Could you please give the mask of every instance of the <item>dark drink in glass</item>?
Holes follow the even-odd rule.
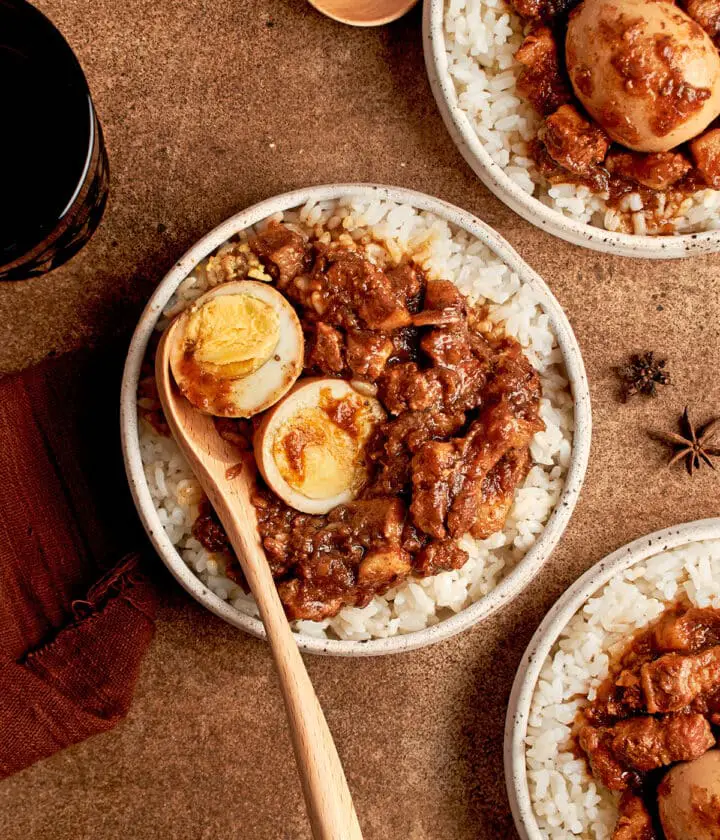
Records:
[[[46,17],[24,0],[0,0],[0,280],[18,280],[40,275],[65,262],[88,241],[101,219],[108,195],[108,164],[101,131],[82,69],[68,44]]]

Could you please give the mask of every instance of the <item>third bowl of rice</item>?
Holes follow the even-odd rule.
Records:
[[[585,840],[609,840],[614,836],[622,799],[597,781],[576,740],[578,716],[602,695],[600,691],[625,648],[678,607],[699,613],[720,610],[720,519],[707,519],[674,527],[648,535],[616,551],[588,571],[557,602],[536,632],[521,662],[510,699],[505,731],[505,770],[508,793],[517,829],[524,840],[564,840],[573,836]]]

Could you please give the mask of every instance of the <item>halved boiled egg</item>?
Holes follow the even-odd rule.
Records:
[[[173,375],[181,392],[193,405],[205,413],[225,417],[250,417],[270,407],[286,394],[303,370],[304,340],[298,317],[288,300],[272,286],[256,281],[238,281],[219,285],[197,299],[173,324],[170,363]]]
[[[378,399],[360,393],[344,380],[328,378],[314,378],[300,381],[290,393],[267,414],[254,434],[255,459],[262,475],[271,489],[290,506],[305,513],[322,514],[355,498],[368,479],[366,445],[377,425],[386,419],[386,414]]]

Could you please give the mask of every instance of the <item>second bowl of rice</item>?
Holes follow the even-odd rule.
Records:
[[[667,207],[660,219],[644,211],[640,196],[628,196],[627,212],[621,214],[607,204],[604,197],[579,184],[548,184],[538,172],[528,146],[535,134],[540,119],[516,87],[523,68],[514,57],[524,38],[525,25],[506,0],[426,0],[424,8],[424,49],[429,80],[445,124],[463,156],[487,188],[523,218],[557,236],[575,244],[601,251],[627,256],[663,259],[720,251],[720,190],[702,189]],[[652,235],[653,227],[674,230],[670,234]]]
[[[229,623],[261,638],[264,632],[253,599],[226,574],[222,563],[196,540],[191,529],[203,494],[173,440],[146,421],[150,406],[142,391],[147,350],[168,322],[217,281],[213,269],[232,248],[238,248],[271,221],[279,221],[311,236],[347,240],[368,251],[382,249],[385,260],[410,258],[430,276],[453,281],[470,302],[485,305],[491,322],[503,324],[506,335],[516,338],[540,378],[543,394],[539,413],[546,427],[531,442],[532,468],[518,489],[504,528],[485,540],[462,539],[469,558],[462,568],[406,581],[361,607],[344,607],[337,615],[322,621],[294,621],[299,646],[310,651],[340,655],[367,655],[413,649],[458,633],[504,605],[526,585],[549,556],[567,524],[580,491],[588,459],[591,431],[589,390],[578,345],[562,309],[543,282],[496,233],[466,212],[426,195],[396,188],[361,185],[335,185],[304,189],[264,201],[232,217],[194,245],[161,282],[142,315],[129,351],[121,397],[122,440],[127,472],[137,508],[154,546],[176,579],[202,604]]]

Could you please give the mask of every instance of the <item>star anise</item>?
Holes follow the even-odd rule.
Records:
[[[694,426],[690,420],[687,406],[679,422],[680,428],[680,433],[651,433],[651,436],[672,448],[673,454],[668,464],[668,467],[685,458],[686,470],[691,475],[704,464],[715,470],[711,457],[720,456],[720,417],[714,418],[702,426]]]
[[[641,354],[632,355],[628,364],[616,368],[616,372],[622,381],[622,398],[625,403],[632,395],[639,394],[653,397],[657,395],[657,386],[669,384],[670,378],[665,368],[666,360],[656,360],[652,351]]]

